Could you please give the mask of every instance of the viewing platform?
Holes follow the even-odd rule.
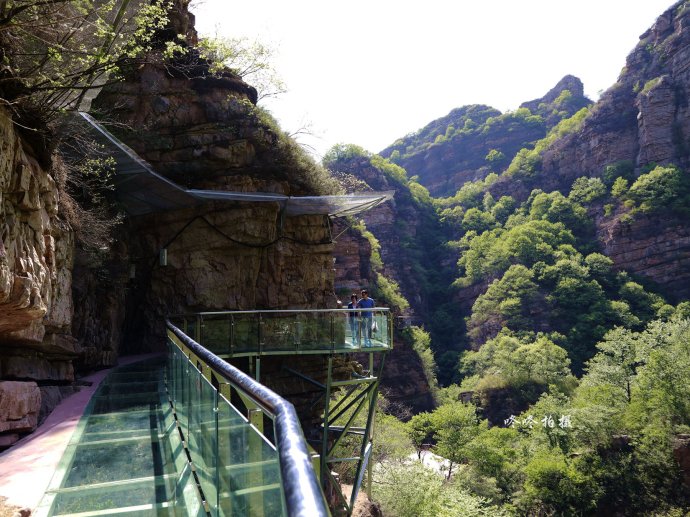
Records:
[[[203,312],[170,317],[171,322],[210,351],[222,358],[272,355],[327,354],[362,352],[386,352],[392,348],[393,332],[390,308],[375,307],[371,309],[264,310],[244,311]]]

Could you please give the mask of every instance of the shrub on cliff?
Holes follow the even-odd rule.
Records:
[[[74,107],[79,104],[88,90],[116,77],[125,63],[154,48],[158,34],[167,25],[170,2],[120,1],[108,2],[61,0],[45,1],[18,0],[8,3],[3,1],[0,7],[0,46],[3,56],[4,75],[0,84],[0,97],[20,107],[19,115],[26,126],[33,116],[42,121],[50,119],[66,107]],[[178,42],[170,42],[166,51],[173,52],[180,47]]]
[[[651,212],[663,210],[671,210],[683,213],[690,213],[690,175],[675,165],[658,166],[649,172],[640,176],[630,187],[628,194],[629,198],[635,202],[643,212]]]

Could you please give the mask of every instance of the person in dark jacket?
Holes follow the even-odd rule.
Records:
[[[361,313],[362,318],[361,320],[364,327],[365,346],[371,346],[372,329],[373,321],[373,310],[366,310]],[[364,289],[361,292],[362,297],[357,304],[357,308],[366,309],[372,309],[376,306],[374,300],[368,296],[368,291]]]

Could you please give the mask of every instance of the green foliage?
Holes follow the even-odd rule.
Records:
[[[432,200],[430,195],[428,191],[425,187],[415,181],[411,181],[408,183],[408,187],[412,196],[419,204],[432,205]]]
[[[596,506],[598,492],[596,484],[593,480],[582,473],[576,468],[576,462],[568,462],[559,452],[545,451],[539,451],[525,468],[526,479],[524,486],[524,492],[520,499],[519,505],[525,512],[539,514],[573,515],[591,512]]]
[[[645,82],[645,83],[641,91],[642,94],[646,94],[650,92],[656,85],[660,83],[661,79],[661,77],[656,77]]]
[[[378,273],[376,279],[376,288],[373,293],[378,297],[387,301],[389,305],[394,307],[402,311],[409,307],[409,302],[401,295],[397,282],[389,279],[382,274]]]
[[[259,100],[269,97],[274,97],[286,92],[286,86],[278,76],[272,64],[274,56],[274,50],[266,44],[246,38],[225,38],[217,36],[213,38],[199,38],[198,49],[201,57],[209,62],[211,74],[220,74],[229,69],[249,83],[257,89]]]
[[[525,177],[532,177],[538,174],[540,170],[542,157],[543,152],[559,139],[578,130],[589,113],[588,108],[583,108],[569,118],[560,121],[556,126],[552,128],[544,139],[537,141],[533,149],[524,148],[519,151],[506,170],[506,175],[513,175]]]
[[[405,184],[408,182],[407,173],[404,168],[397,165],[390,160],[384,158],[379,155],[374,155],[370,157],[370,164],[379,170],[386,176],[396,181],[401,184]],[[324,161],[327,159],[324,156]],[[426,195],[428,198],[428,191]]]
[[[371,290],[373,298],[382,306],[387,305],[399,311],[401,311],[409,307],[409,303],[405,297],[400,293],[399,286],[395,281],[388,278],[382,273],[383,267],[383,263],[380,253],[381,246],[378,240],[370,231],[366,229],[363,223],[355,227],[360,230],[361,235],[368,240],[371,248],[370,262],[374,275],[374,285]]]
[[[485,158],[486,162],[492,165],[499,165],[505,162],[506,158],[504,153],[496,149],[491,149]]]
[[[247,115],[254,118],[258,125],[262,126],[275,135],[275,141],[272,145],[272,150],[276,156],[276,160],[288,174],[293,187],[301,188],[311,195],[332,195],[340,192],[340,186],[330,173],[321,165],[316,162],[297,142],[281,129],[278,123],[268,111],[247,101]]]
[[[607,191],[605,184],[601,179],[597,178],[579,177],[573,184],[568,197],[571,200],[581,204],[587,204],[606,195]]]
[[[554,101],[553,104],[557,107],[567,103],[570,102],[573,96],[570,90],[564,89]]]
[[[434,432],[434,423],[431,414],[426,412],[415,414],[406,424],[406,430],[417,452],[418,458],[421,459],[421,454],[424,449],[424,446],[429,444]]]
[[[622,177],[617,177],[613,183],[611,189],[611,195],[615,198],[622,198],[626,194],[628,190],[629,184],[628,180]]]
[[[397,517],[452,517],[460,515],[470,517],[503,517],[509,515],[506,511],[489,503],[486,499],[471,494],[459,483],[445,481],[438,474],[418,463],[406,465],[384,466],[374,480],[374,499],[379,501],[385,515],[393,515]]]
[[[582,386],[605,386],[609,394],[619,400],[630,403],[631,397],[632,383],[636,376],[638,367],[637,334],[625,328],[617,327],[605,334],[604,339],[596,345],[597,353],[587,364],[587,374],[583,380]]]
[[[473,388],[478,391],[494,388],[510,387],[520,391],[523,386],[538,384],[545,386],[555,385],[566,391],[572,382],[569,366],[570,362],[567,351],[542,334],[535,338],[525,337],[521,339],[510,333],[504,331],[496,337],[483,344],[478,351],[469,351],[464,353],[460,362],[460,369],[466,375],[475,375],[480,378]]]
[[[668,166],[658,166],[649,172],[640,176],[631,186],[628,192],[629,198],[635,202],[643,212],[651,212],[663,210],[674,210],[684,213],[690,211],[690,180],[687,174],[674,165]]]
[[[634,165],[632,161],[628,160],[621,160],[612,163],[605,166],[602,175],[602,179],[607,187],[611,187],[616,179],[620,177],[629,181],[634,178]]]
[[[465,446],[466,459],[479,475],[495,479],[499,489],[503,492],[504,496],[510,494],[519,488],[522,476],[521,471],[524,467],[519,434],[516,429],[499,427],[496,426],[483,431]]]
[[[690,378],[687,374],[690,370],[690,320],[674,320],[670,322],[658,321],[650,325],[646,331],[640,335],[637,353],[640,359],[644,359],[644,366],[640,369],[632,391],[632,400],[627,419],[633,428],[642,429],[647,433],[661,425],[671,429],[677,425],[690,425]]]
[[[433,353],[431,350],[431,339],[429,333],[417,326],[411,326],[404,329],[401,334],[407,343],[410,344],[419,357],[422,364],[423,370],[433,397],[436,398],[438,390],[437,373],[437,369]]]
[[[432,413],[432,418],[434,429],[434,437],[437,441],[435,452],[450,462],[447,474],[447,480],[452,476],[453,466],[465,460],[466,456],[465,446],[471,442],[482,430],[486,429],[486,422],[480,422],[476,415],[476,408],[472,405],[459,402],[451,402],[441,406]]]
[[[477,208],[471,208],[464,213],[463,219],[461,224],[462,228],[465,232],[473,231],[479,233],[486,231],[494,227],[496,223],[494,216],[491,213],[483,211]]]
[[[17,0],[9,3],[3,2],[0,8],[0,46],[3,50],[4,68],[22,88],[3,88],[4,102],[17,103],[47,121],[65,108],[77,106],[87,91],[117,77],[131,60],[142,56],[154,49],[156,33],[166,26],[169,2],[132,2],[120,1],[98,2],[90,0],[58,0],[50,2],[37,2],[26,0]],[[163,52],[163,57],[169,57],[183,50],[181,46],[171,41]]]
[[[335,145],[325,153],[322,159],[322,162],[325,167],[331,170],[338,170],[337,165],[339,162],[361,158],[365,158],[370,159],[372,155],[362,147],[354,144],[346,144],[340,143]]]
[[[480,105],[470,105],[453,110],[445,117],[434,121],[425,127],[398,140],[385,152],[390,152],[391,158],[394,152],[398,150],[400,162],[403,162],[416,154],[424,152],[432,145],[437,145],[470,135],[480,134],[486,126],[486,122],[489,118],[502,116],[499,111],[488,106]]]
[[[538,286],[534,281],[534,273],[526,267],[518,264],[510,266],[502,278],[491,283],[486,292],[478,297],[472,309],[472,314],[468,322],[468,336],[476,343],[482,343],[488,338],[495,336],[501,329],[505,327],[515,330],[531,330],[531,320],[528,315],[528,309],[536,300]]]
[[[502,196],[491,208],[491,214],[495,220],[499,223],[504,224],[507,220],[510,215],[516,208],[516,203],[514,199],[510,196]]]
[[[586,232],[589,228],[590,224],[586,211],[578,202],[572,199],[566,198],[559,192],[555,191],[548,194],[540,191],[533,191],[527,204],[529,207],[529,215],[531,219],[546,220],[555,223],[563,223],[563,225],[575,234]]]
[[[508,230],[496,229],[479,234],[470,231],[459,243],[464,252],[458,263],[460,270],[465,275],[458,280],[458,285],[467,285],[489,277],[507,269],[512,264],[518,263],[530,267],[539,261],[552,262],[563,245],[576,242],[571,232],[560,222],[552,222],[545,219],[549,217],[555,219],[562,218],[577,219],[572,211],[562,210],[557,206],[552,210],[544,204],[535,208],[532,221],[531,219]]]

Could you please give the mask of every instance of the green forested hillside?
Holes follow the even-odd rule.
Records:
[[[452,195],[464,182],[481,179],[491,172],[502,172],[510,163],[513,156],[522,149],[532,149],[537,141],[541,140],[561,121],[570,117],[581,109],[591,105],[591,101],[584,96],[582,83],[576,77],[566,76],[544,97],[525,103],[517,110],[504,113],[485,105],[472,105],[454,109],[446,116],[433,121],[423,128],[400,139],[379,153],[419,177],[419,182],[435,196]]]
[[[682,119],[669,120],[653,90],[671,82],[677,93],[666,100],[680,110],[688,84],[670,57],[690,35],[683,28],[688,11],[683,1],[642,38],[616,85],[591,107],[561,85],[560,93],[523,104],[517,111],[499,115],[486,106],[461,107],[381,152],[387,159],[360,150],[356,161],[329,160],[328,168],[346,171],[371,184],[384,177],[399,199],[414,199],[397,233],[378,233],[374,215],[366,225],[397,264],[389,272],[412,307],[425,306],[420,326],[431,334],[426,372],[441,381],[435,411],[414,415],[405,425],[391,416],[382,416],[383,439],[398,444],[382,451],[377,496],[385,511],[395,515],[682,515],[690,510],[690,313],[690,175]],[[443,457],[445,478],[409,458],[428,449]],[[407,231],[413,210],[425,221],[422,239]],[[406,289],[419,278],[434,289]],[[423,331],[413,326],[409,333],[420,342]],[[665,123],[675,145],[664,141]],[[665,79],[648,78],[662,70],[668,74]]]

